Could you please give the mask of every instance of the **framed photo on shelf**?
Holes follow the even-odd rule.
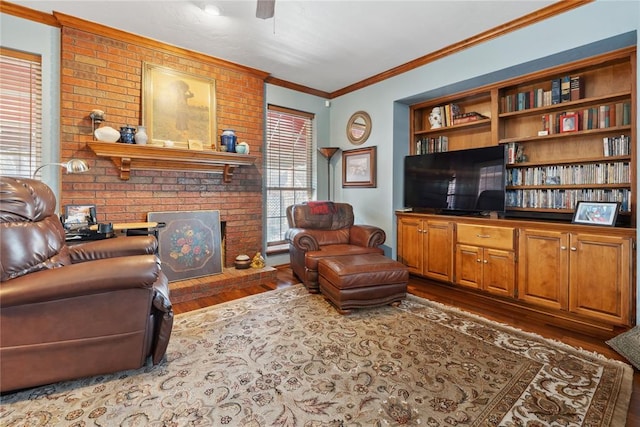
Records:
[[[149,145],[163,146],[165,141],[172,141],[176,148],[189,149],[189,140],[196,140],[201,141],[203,146],[217,151],[216,128],[216,104],[215,79],[190,74],[144,62],[142,80],[143,84],[142,101],[142,113],[149,137]]]
[[[342,168],[342,187],[345,188],[351,187],[376,188],[376,147],[370,147],[368,148],[363,148],[343,151]]]
[[[577,113],[564,114],[566,115],[561,116],[560,121],[560,132],[562,133],[571,132],[575,132],[579,130],[578,127],[579,126],[578,115]]]
[[[593,202],[579,201],[576,207],[573,218],[572,223],[581,224],[605,226],[615,226],[620,204],[619,202]]]

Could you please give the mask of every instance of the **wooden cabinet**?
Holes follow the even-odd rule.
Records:
[[[409,154],[424,154],[428,152],[505,145],[514,153],[507,167],[506,200],[507,212],[516,216],[570,220],[578,201],[620,201],[620,221],[627,225],[635,225],[636,156],[631,147],[637,146],[636,104],[636,48],[627,48],[612,52],[513,78],[508,80],[430,100],[411,107]],[[435,106],[452,114],[442,127],[432,128],[429,117]],[[562,90],[566,87],[569,94],[562,100]],[[552,97],[558,87],[558,100]]]
[[[515,229],[508,227],[484,226],[480,225],[457,223],[457,231],[455,261],[455,282],[460,285],[482,290],[495,294],[509,297],[513,297],[515,293],[515,262],[514,241]]]
[[[413,273],[454,283],[460,291],[484,298],[496,296],[496,300],[579,325],[583,322],[604,325],[632,325],[635,321],[634,295],[635,277],[633,242],[636,222],[637,72],[636,47],[629,47],[415,104],[410,109],[409,155],[501,145],[507,148],[506,183],[506,216],[500,219],[457,217],[431,214],[399,214],[398,232],[399,260],[410,266]],[[579,201],[619,201],[618,222],[626,227],[603,227],[572,224],[571,219]],[[433,247],[439,244],[437,232],[427,238],[431,221],[448,224],[454,229],[454,240],[448,239],[445,252]],[[441,126],[432,124],[429,117],[436,106],[446,117]],[[454,247],[452,264],[437,261],[450,254]],[[446,273],[444,264],[453,266],[453,271]]]
[[[631,238],[623,236],[610,236],[606,234],[578,233],[537,229],[523,229],[520,234],[519,243],[520,264],[518,286],[518,296],[521,300],[541,306],[562,310],[615,324],[627,324],[631,321],[632,273],[632,264]]]
[[[520,262],[518,272],[518,299],[543,307],[561,310],[568,310],[569,250],[569,233],[562,231],[524,228],[520,232],[518,243],[518,248]]]
[[[423,218],[411,216],[404,216],[398,218],[398,260],[408,266],[411,273],[420,275],[434,279],[446,281],[451,281],[453,272],[453,222]]]
[[[635,276],[634,261],[634,241],[636,230],[631,228],[591,226],[578,224],[409,213],[398,213],[398,260],[411,268],[409,273],[450,284],[473,297],[495,298],[495,304],[504,303],[558,320],[562,325],[572,321],[577,326],[588,324],[598,327],[631,326],[635,322],[634,293]]]
[[[609,322],[624,324],[628,324],[631,318],[631,297],[633,293],[631,289],[632,280],[631,267],[631,238],[594,234],[578,233],[570,235],[569,260],[569,311],[574,313]]]

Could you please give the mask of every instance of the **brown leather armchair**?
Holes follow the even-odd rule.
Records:
[[[159,363],[165,354],[173,324],[173,312],[169,297],[168,280],[162,272],[156,254],[157,243],[154,236],[119,237],[67,246],[63,226],[55,213],[56,199],[49,187],[37,180],[0,177],[0,392],[4,392],[71,379],[142,367],[150,357],[153,364]]]
[[[322,202],[309,202],[290,206],[286,209],[289,228],[284,236],[289,243],[290,261],[292,270],[310,292],[319,293],[318,272],[318,261],[323,258],[373,253],[382,254],[383,250],[379,246],[385,242],[386,236],[383,230],[376,226],[364,225],[354,225],[354,216],[352,206],[346,203]]]

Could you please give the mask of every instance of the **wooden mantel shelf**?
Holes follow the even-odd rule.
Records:
[[[103,142],[87,142],[88,147],[97,155],[103,157],[109,157],[120,171],[120,179],[129,180],[131,170],[160,170],[185,171],[223,174],[223,179],[226,183],[231,182],[234,167],[251,165],[255,163],[256,157],[251,155],[221,152],[206,150],[193,150],[174,148],[167,148],[148,145],[137,145]]]

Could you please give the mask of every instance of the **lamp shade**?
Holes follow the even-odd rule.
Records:
[[[318,148],[318,150],[325,158],[330,159],[331,159],[334,154],[341,148],[337,147],[321,147],[323,148]]]
[[[69,174],[83,173],[89,170],[89,166],[84,160],[78,159],[72,159],[67,162],[63,163],[50,163],[42,165],[35,170],[32,177],[35,179],[38,172],[45,167],[55,165],[63,167]]]

